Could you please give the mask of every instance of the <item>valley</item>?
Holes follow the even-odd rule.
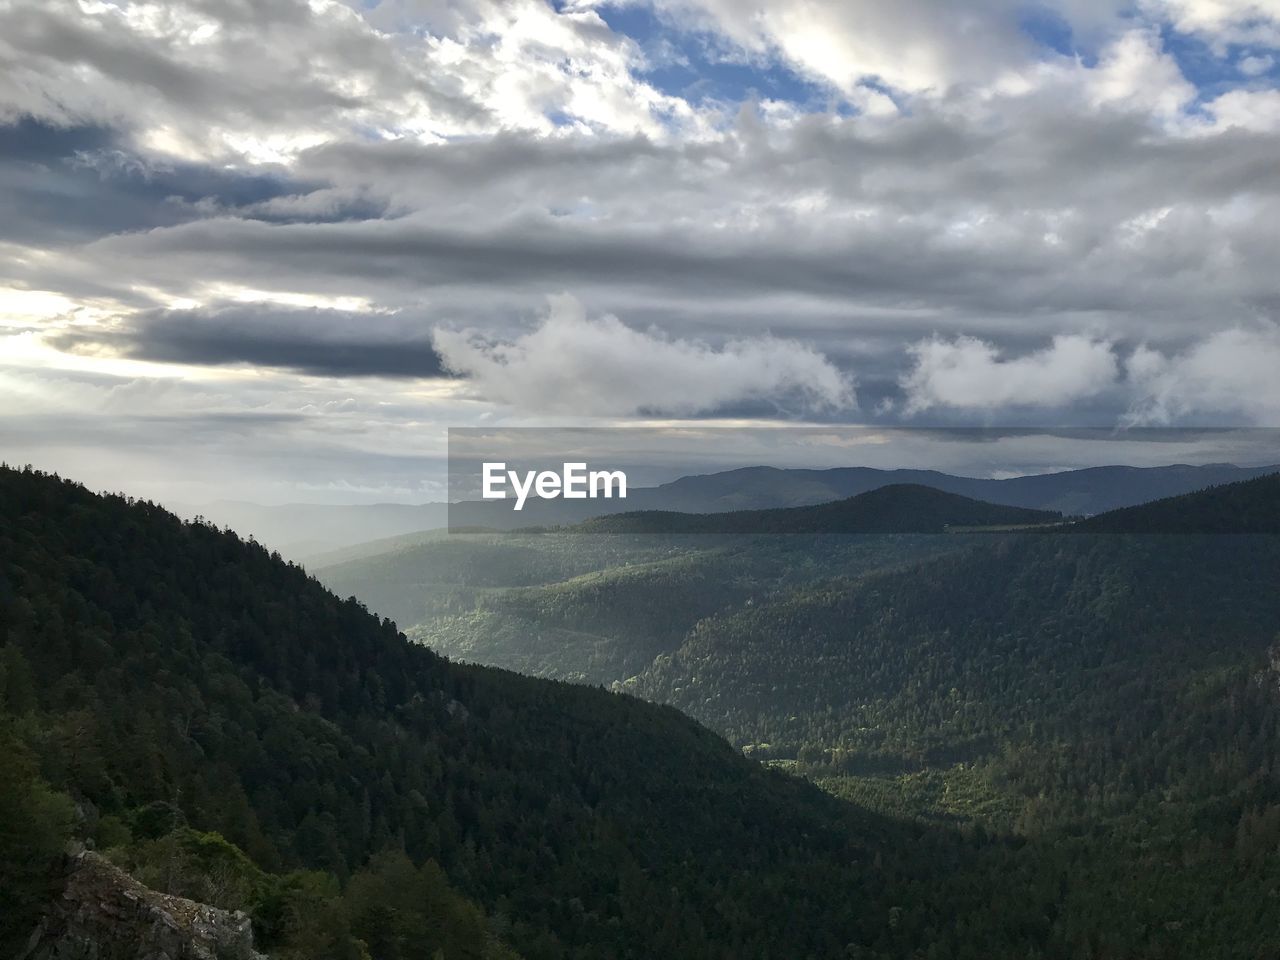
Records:
[[[676,707],[720,733],[745,755],[807,778],[835,796],[889,817],[1077,846],[1101,863],[1161,858],[1163,882],[1194,886],[1201,872],[1227,870],[1247,885],[1260,878],[1240,866],[1246,850],[1280,841],[1266,826],[1280,818],[1275,774],[1280,623],[1280,477],[1267,476],[1060,526],[1010,533],[845,535],[672,533],[671,516],[638,514],[590,522],[586,528],[632,534],[573,532],[509,535],[507,542],[552,553],[607,536],[612,549],[670,550],[669,558],[622,563],[538,585],[491,586],[448,609],[434,606],[409,635],[452,657],[598,685]],[[335,589],[359,589],[359,561],[318,571]],[[428,579],[435,567],[429,549],[402,553],[400,567]],[[1149,880],[1128,874],[1105,882],[1150,900]]]

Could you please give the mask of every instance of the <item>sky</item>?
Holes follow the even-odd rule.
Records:
[[[422,501],[438,489],[448,427],[610,425],[957,427],[1280,427],[1280,0],[1064,0],[1042,3],[936,0],[170,0],[0,0],[0,457],[161,500]],[[857,456],[834,446],[830,466]],[[1113,460],[1137,456],[1112,441]]]

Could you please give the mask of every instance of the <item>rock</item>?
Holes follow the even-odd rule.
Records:
[[[94,852],[81,850],[71,854],[65,887],[17,960],[267,960],[254,949],[250,919],[244,913],[228,911],[149,889]]]

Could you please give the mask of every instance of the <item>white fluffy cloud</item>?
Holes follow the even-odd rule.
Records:
[[[1111,392],[1128,403],[1128,411],[1119,422],[1129,426],[1192,423],[1248,423],[1265,427],[1280,427],[1280,326],[1266,325],[1250,329],[1234,328],[1198,338],[1183,350],[1162,350],[1142,344],[1122,359],[1111,341],[1080,335],[1057,336],[1045,349],[1007,358],[995,344],[973,337],[924,339],[908,348],[913,366],[900,378],[907,416],[942,408],[982,412],[1021,407],[1060,407]]]
[[[1180,31],[1201,35],[1214,45],[1253,43],[1273,46],[1280,42],[1280,3],[1275,0],[1150,0],[1142,5],[1151,13],[1165,17]]]
[[[1194,99],[1197,88],[1186,80],[1174,58],[1163,50],[1159,34],[1153,29],[1133,29],[1120,36],[1105,50],[1096,67],[1086,73],[1091,99],[1094,104],[1140,110],[1164,118],[1175,117],[1182,108]]]
[[[874,79],[906,92],[944,91],[957,82],[974,81],[1022,60],[1022,45],[1010,0],[979,0],[962,4],[941,0],[904,0],[892,4],[875,0],[658,0],[657,6],[687,26],[720,36],[737,54],[752,57],[779,56],[800,73],[851,94],[863,80]]]
[[[1237,64],[1238,69],[1247,76],[1259,76],[1268,72],[1275,66],[1275,58],[1269,55],[1249,55],[1241,58]]]
[[[1224,129],[1235,128],[1258,132],[1269,132],[1280,131],[1280,91],[1270,89],[1258,90],[1229,90],[1206,105],[1207,111],[1212,114],[1218,126]]]
[[[612,315],[589,319],[580,303],[570,296],[552,297],[549,311],[537,329],[509,341],[494,342],[475,330],[436,330],[435,345],[448,368],[470,378],[475,389],[483,398],[529,412],[587,415],[625,415],[639,413],[694,414],[744,402],[768,401],[814,408],[853,408],[856,404],[852,382],[819,352],[796,342],[764,336],[731,340],[718,349],[698,341],[667,338],[656,332],[634,330]]]
[[[1269,326],[1250,330],[1236,329],[1218,332],[1196,343],[1184,351],[1170,354],[1144,346],[1135,351],[1125,364],[1135,397],[1127,422],[1135,424],[1163,424],[1214,415],[1245,416],[1261,427],[1280,427],[1280,328]]]
[[[906,413],[915,414],[939,407],[979,410],[1024,406],[1054,407],[1094,396],[1116,383],[1120,368],[1114,349],[1107,341],[1080,335],[1059,335],[1047,348],[1007,360],[996,345],[973,337],[960,337],[950,340],[935,338],[923,340],[908,348],[914,364],[899,382],[906,396]]]

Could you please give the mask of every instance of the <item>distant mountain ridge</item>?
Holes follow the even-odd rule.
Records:
[[[963,477],[932,470],[843,467],[820,470],[753,467],[700,476],[687,476],[654,489],[671,499],[669,509],[685,509],[674,504],[695,501],[717,503],[716,509],[764,509],[783,506],[799,506],[848,497],[893,484],[917,484],[995,504],[1056,511],[1068,515],[1091,515],[1226,483],[1245,480],[1280,471],[1280,465],[1241,467],[1233,464],[1173,465],[1155,467],[1105,466],[1000,479]]]
[[[175,505],[175,513],[188,518],[201,515],[294,558],[308,558],[378,539],[391,538],[452,525],[508,530],[540,525],[571,525],[598,516],[643,511],[711,513],[807,506],[840,500],[890,485],[916,484],[994,504],[1087,516],[1280,471],[1280,465],[1242,467],[1230,464],[1174,465],[1156,467],[1107,466],[1003,479],[962,477],[931,470],[884,470],[868,467],[799,469],[759,466],[685,477],[654,487],[632,489],[625,500],[530,501],[522,512],[513,511],[509,502],[397,504],[347,505],[288,504],[267,506],[244,502],[222,501],[201,506]]]
[[[809,506],[710,513],[682,513],[671,511],[632,512],[597,518],[580,525],[579,530],[618,533],[743,534],[809,534],[832,533],[882,534],[891,533],[943,533],[950,527],[1016,526],[1051,523],[1062,519],[1060,513],[994,504],[916,484],[893,484],[836,501]]]

